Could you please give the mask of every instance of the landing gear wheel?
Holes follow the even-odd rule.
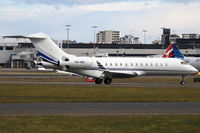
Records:
[[[111,78],[105,78],[104,81],[105,84],[111,84],[112,80]]]
[[[102,83],[102,79],[98,78],[96,78],[95,81],[96,84],[101,84]]]
[[[183,85],[185,84],[184,79],[185,76],[183,75],[181,76],[181,80],[180,84]]]
[[[181,81],[180,84],[183,85],[186,83],[183,81]]]

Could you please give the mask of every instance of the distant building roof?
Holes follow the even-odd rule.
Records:
[[[22,38],[18,39],[10,38],[6,38],[0,37],[0,46],[18,46],[19,43],[30,43],[32,42],[28,39],[24,39]]]

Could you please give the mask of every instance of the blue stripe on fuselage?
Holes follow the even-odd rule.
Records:
[[[56,61],[53,59],[47,56],[39,51],[37,51],[40,55],[41,56],[47,60],[48,60],[54,63],[58,64],[58,61]]]

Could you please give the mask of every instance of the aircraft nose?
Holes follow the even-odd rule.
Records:
[[[195,74],[198,73],[198,70],[192,66],[190,66],[190,71]]]

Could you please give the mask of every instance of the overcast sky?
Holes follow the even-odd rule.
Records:
[[[70,29],[70,39],[80,42],[88,42],[93,41],[93,32],[92,25],[98,25],[97,31],[104,30],[117,30],[121,31],[122,36],[129,34],[139,37],[143,42],[143,30],[147,30],[146,37],[147,42],[150,43],[155,39],[159,39],[162,33],[161,27],[168,27],[172,29],[172,33],[180,34],[185,33],[200,33],[200,0],[0,0],[0,35],[25,35],[40,32],[44,32],[53,38],[58,40],[63,39],[67,39],[67,33],[65,25],[68,24],[73,25]]]

